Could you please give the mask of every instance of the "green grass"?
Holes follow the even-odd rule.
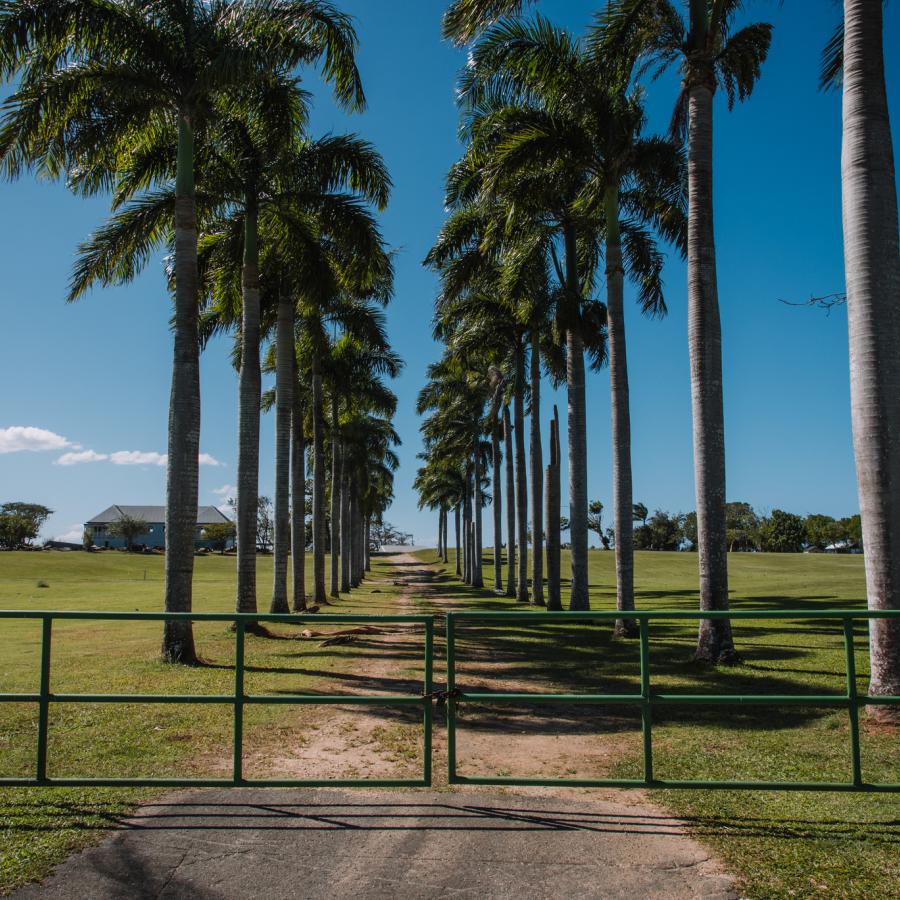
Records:
[[[223,705],[137,704],[61,704],[51,707],[48,768],[51,776],[229,776],[232,741],[232,708]],[[207,664],[193,669],[159,662],[161,623],[54,622],[51,685],[54,692],[103,693],[229,693],[233,690],[234,638],[227,622],[195,624],[198,651]],[[117,553],[50,553],[3,553],[0,557],[0,608],[159,611],[163,586],[163,557]],[[144,797],[152,796],[147,790],[105,789],[0,789],[0,893],[41,876],[73,850],[93,840]],[[339,675],[359,664],[353,645],[321,648],[317,643],[247,637],[245,686],[248,693],[325,691],[342,692]],[[0,641],[0,692],[34,692],[39,685],[40,623],[6,619]],[[0,704],[0,773],[7,777],[34,773],[37,718],[36,704]],[[231,611],[234,602],[235,558],[210,556],[196,558],[193,607],[197,611]],[[245,755],[269,745],[275,728],[301,720],[308,707],[254,706],[245,715]],[[389,584],[369,582],[324,612],[390,613],[398,591]],[[259,610],[268,611],[272,573],[272,557],[259,558]],[[373,560],[373,579],[385,578],[385,563]],[[278,626],[271,630],[286,636],[297,629]]]
[[[900,795],[670,790],[653,797],[688,820],[693,830],[740,876],[743,892],[749,897],[895,897],[900,878]],[[654,710],[654,759],[657,778],[849,780],[850,765],[847,711],[811,707],[741,708],[685,706]],[[735,640],[744,662],[736,667],[708,669],[691,664],[697,625],[677,622],[652,624],[650,649],[653,689],[699,693],[841,693],[845,688],[843,643],[839,624],[816,618],[802,622],[735,621]],[[638,676],[638,642],[612,639],[609,628],[528,625],[489,627],[467,625],[460,632],[458,683],[490,689],[491,679],[513,679],[526,691],[635,692]],[[733,608],[794,609],[863,608],[865,592],[863,561],[859,556],[732,554],[729,559]],[[597,733],[615,749],[608,771],[614,777],[641,776],[640,723],[636,710],[574,706],[547,713],[561,733]],[[697,559],[693,554],[637,553],[636,557],[636,601],[641,608],[696,609]],[[863,777],[870,781],[900,782],[900,732],[874,725],[862,712]],[[444,596],[461,598],[462,609],[515,609],[515,602],[491,594],[492,570],[488,553],[485,568],[486,591],[473,591],[452,577],[453,560],[441,583]],[[530,722],[521,710],[470,706],[464,713],[467,728],[489,727],[512,738]],[[591,605],[596,609],[615,608],[613,553],[590,553]],[[865,626],[856,626],[858,689],[865,692],[868,678]],[[465,731],[460,736],[461,771],[476,774],[465,762]],[[434,551],[422,551],[419,556],[433,565]],[[500,748],[493,775],[504,769]],[[563,573],[570,562],[564,553]]]

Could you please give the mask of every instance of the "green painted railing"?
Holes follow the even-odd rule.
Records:
[[[900,619],[900,610],[886,611],[856,610],[740,610],[707,612],[671,610],[661,611],[639,610],[624,614],[614,611],[562,612],[465,611],[447,613],[447,699],[448,777],[450,784],[597,787],[641,787],[698,789],[795,790],[900,793],[900,783],[870,783],[863,779],[859,735],[859,708],[868,705],[900,704],[900,696],[869,696],[856,691],[853,620]],[[846,782],[817,782],[659,779],[653,775],[653,708],[668,705],[747,705],[770,706],[793,705],[842,707],[848,710],[850,739],[850,780]],[[756,694],[752,695],[663,693],[654,692],[650,682],[650,621],[698,620],[718,618],[737,620],[779,620],[830,619],[842,628],[845,653],[846,691],[842,694]],[[641,709],[643,778],[562,778],[460,775],[457,764],[457,706],[460,702],[487,704],[634,704]],[[456,686],[458,626],[474,622],[509,628],[521,623],[561,623],[610,622],[620,617],[639,621],[640,692],[636,693],[592,694],[505,693],[459,690]]]
[[[721,612],[635,610],[626,616],[639,622],[640,692],[607,694],[558,694],[461,691],[456,687],[457,624],[475,622],[507,627],[524,622],[572,625],[623,618],[617,611],[555,612],[452,612],[447,614],[447,691],[433,692],[433,618],[426,615],[261,615],[222,613],[158,613],[0,610],[0,619],[40,620],[42,629],[39,693],[0,693],[0,702],[38,704],[38,727],[34,777],[0,777],[0,786],[56,786],[185,787],[256,786],[260,787],[325,786],[427,787],[431,785],[433,700],[447,701],[448,778],[451,784],[550,786],[900,792],[900,784],[867,782],[863,779],[859,733],[859,707],[900,703],[900,696],[869,696],[856,691],[853,620],[900,619],[900,611],[836,610],[737,610]],[[847,708],[850,728],[850,780],[846,782],[809,782],[659,779],[653,774],[653,707],[668,705],[801,705]],[[697,694],[653,692],[650,674],[650,621],[715,619],[780,620],[829,619],[842,626],[845,655],[846,691],[841,694]],[[48,735],[51,703],[189,703],[230,705],[233,709],[233,761],[231,778],[121,778],[53,777],[48,774]],[[461,702],[489,704],[635,704],[642,712],[643,778],[563,778],[463,776],[457,770],[457,705]],[[177,619],[235,623],[234,693],[218,695],[52,693],[51,689],[52,625],[56,620],[131,621],[164,621]],[[248,704],[309,704],[420,707],[424,734],[421,779],[250,779],[243,776],[243,709]],[[244,689],[246,625],[260,622],[291,624],[415,624],[423,627],[423,692],[419,694],[360,695],[331,694],[247,695]]]
[[[214,613],[163,613],[0,610],[0,619],[39,620],[42,628],[39,693],[0,693],[0,703],[38,703],[38,723],[35,772],[33,777],[0,777],[0,786],[44,786],[195,787],[240,786],[275,787],[304,786],[336,786],[423,787],[431,785],[433,618],[425,615],[289,615]],[[233,760],[231,778],[129,778],[53,777],[48,774],[48,734],[51,703],[173,703],[230,705],[233,709]],[[224,695],[108,694],[52,693],[51,688],[52,627],[54,621],[168,621],[185,619],[197,622],[229,622],[235,625],[234,693]],[[353,705],[420,708],[424,733],[422,776],[414,779],[328,779],[314,778],[292,779],[250,779],[243,776],[243,710],[247,704],[304,704]],[[289,624],[416,624],[422,626],[424,641],[422,694],[358,695],[331,694],[247,695],[244,690],[246,625],[259,622]]]

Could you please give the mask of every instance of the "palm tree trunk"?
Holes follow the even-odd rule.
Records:
[[[356,542],[356,540],[353,529],[353,504],[354,476],[348,472],[346,489],[347,521],[347,591],[351,590],[353,586],[353,564]]]
[[[313,602],[317,605],[327,604],[325,581],[325,554],[326,534],[325,511],[325,473],[323,392],[320,360],[318,354],[314,354],[312,362],[313,428],[313,508],[312,512],[313,552]]]
[[[350,566],[352,542],[350,531],[350,505],[349,482],[349,470],[346,446],[342,445],[341,450],[340,506],[340,534],[341,564],[340,569],[341,579],[340,588],[342,592],[350,592]]]
[[[449,561],[449,509],[445,504],[443,507],[443,549],[442,562],[446,565]]]
[[[712,88],[699,79],[689,90],[688,171],[689,205],[688,238],[688,332],[691,372],[694,460],[700,581],[700,610],[728,610],[727,545],[725,515],[726,494],[721,339],[721,328],[718,302],[713,221]],[[733,661],[735,654],[730,620],[700,620],[696,659],[704,662]]]
[[[618,185],[614,184],[607,188],[605,200],[607,229],[606,251],[607,319],[611,404],[612,453],[617,604],[618,611],[634,610],[633,500],[631,452],[630,409],[624,313],[624,272],[619,220]],[[635,619],[616,619],[615,632],[618,636],[635,637],[639,631]]]
[[[179,119],[175,214],[175,298],[174,353],[168,428],[167,500],[165,530],[165,611],[190,612],[192,607],[192,585],[198,502],[200,412],[198,312],[197,229],[193,171],[193,126],[183,114]],[[164,661],[195,664],[197,660],[191,621],[165,621],[161,653]]]
[[[588,589],[588,542],[586,472],[587,468],[585,382],[583,340],[576,331],[567,331],[568,432],[569,452],[569,482],[571,558],[571,576],[570,609],[585,610],[590,608]]]
[[[275,467],[273,589],[270,611],[274,613],[289,613],[287,585],[288,556],[290,547],[290,488],[291,424],[295,357],[293,304],[287,295],[279,295],[278,301],[276,335],[276,427],[275,444],[276,454]]]
[[[493,493],[492,504],[494,536],[494,558],[493,562],[494,574],[494,590],[499,593],[503,590],[502,567],[502,497],[499,422],[495,420],[491,428],[492,450],[492,489]]]
[[[506,597],[517,597],[516,572],[517,568],[516,551],[516,495],[514,465],[513,435],[508,404],[503,407],[503,416],[507,509],[507,568]]]
[[[439,561],[443,558],[442,550],[443,532],[443,508],[439,506],[438,532],[436,553]]]
[[[465,479],[465,491],[463,513],[464,565],[463,567],[464,575],[464,582],[471,585],[472,573],[471,532],[471,501],[470,474],[467,468]]]
[[[330,592],[332,596],[337,597],[339,593],[340,531],[340,492],[341,450],[340,442],[338,438],[338,405],[336,397],[332,397],[331,408],[331,435],[332,457],[331,487],[330,574]]]
[[[530,389],[530,470],[532,497],[532,604],[538,606],[545,606],[543,579],[543,507],[542,474],[543,465],[540,426],[541,403],[540,398],[540,380],[541,376],[540,359],[540,335],[536,327],[531,334]]]
[[[295,372],[292,409],[291,497],[291,544],[293,593],[292,604],[294,612],[306,610],[305,569],[306,536],[305,519],[305,460],[304,411],[302,398],[298,389]]]
[[[357,569],[357,576],[356,578],[357,584],[361,584],[364,579],[365,567],[365,557],[364,536],[365,532],[364,521],[364,516],[362,510],[361,501],[357,508],[357,534],[358,538]]]
[[[351,587],[357,587],[361,582],[360,559],[360,554],[361,546],[359,522],[360,518],[358,494],[355,484],[351,494],[351,528],[353,535],[353,543],[351,559]]]
[[[364,571],[368,573],[371,569],[370,547],[371,525],[371,516],[367,514],[365,519],[363,551],[364,549]]]
[[[257,212],[255,204],[248,198],[245,220],[245,238],[242,280],[241,364],[239,379],[239,423],[237,473],[237,593],[236,612],[257,613],[256,567],[261,376],[260,369],[260,310],[257,231]]]
[[[473,552],[473,586],[480,588],[484,587],[483,574],[482,494],[481,479],[481,471],[480,436],[476,434],[476,441],[473,470],[474,486],[474,516],[473,541],[474,545]]]
[[[455,573],[459,578],[462,574],[461,565],[461,557],[462,553],[460,529],[460,504],[458,503],[454,506],[455,526],[455,542],[456,558]]]
[[[546,505],[547,551],[547,609],[557,611],[562,610],[561,597],[560,529],[560,505],[561,501],[559,425],[557,407],[554,405],[554,416],[550,423],[550,462],[547,467],[545,497]]]
[[[585,375],[583,339],[577,330],[569,329],[566,334],[567,348],[566,356],[567,364],[569,481],[571,560],[571,573],[570,610],[586,610],[590,608],[588,588],[587,468]],[[576,235],[574,227],[570,223],[564,228],[567,286],[570,296],[579,302],[581,292],[577,261]]]
[[[524,431],[524,388],[525,384],[524,365],[524,347],[520,344],[516,356],[516,375],[514,395],[514,408],[515,424],[514,428],[515,448],[516,486],[517,540],[519,549],[517,590],[516,596],[517,602],[528,603],[527,565],[528,529],[528,511],[526,461]]]
[[[884,76],[882,3],[845,0],[843,101],[842,196],[850,354],[852,424],[864,544],[868,605],[870,609],[900,609],[900,376],[900,240],[894,162]],[[870,681],[868,691],[871,695],[900,695],[900,620],[870,620]],[[870,706],[869,713],[886,722],[900,722],[900,707]]]

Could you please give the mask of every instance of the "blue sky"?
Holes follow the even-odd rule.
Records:
[[[839,14],[836,4],[818,2],[750,3],[752,17],[775,23],[773,48],[754,97],[728,114],[723,97],[716,99],[715,214],[724,347],[728,496],[761,508],[846,515],[858,511],[850,434],[845,313],[792,308],[779,302],[843,289],[840,207],[840,96],[817,92],[819,54]],[[97,291],[72,306],[63,302],[74,249],[106,215],[106,201],[74,199],[61,185],[24,180],[0,186],[6,213],[0,220],[0,246],[3,250],[0,434],[0,499],[41,502],[56,510],[44,535],[80,534],[80,523],[112,503],[164,503],[166,428],[171,358],[168,302],[159,259],[131,286]],[[395,502],[387,518],[426,544],[435,541],[435,516],[418,511],[412,487],[420,447],[414,401],[427,365],[440,355],[430,336],[435,280],[420,264],[443,220],[442,183],[446,169],[459,153],[453,81],[466,55],[440,40],[440,0],[338,0],[357,19],[361,44],[359,61],[370,105],[366,114],[349,117],[338,111],[313,72],[307,80],[317,99],[311,127],[314,133],[355,131],[378,145],[396,183],[392,201],[382,220],[387,241],[398,250],[395,298],[388,312],[390,337],[407,364],[395,386],[400,400],[396,424],[403,439]],[[665,320],[643,321],[634,303],[627,307],[632,408],[635,498],[654,508],[689,511],[694,505],[684,265],[670,254],[665,273],[669,314]],[[228,358],[229,342],[221,339],[202,356],[203,401],[201,503],[220,503],[235,481],[237,380]],[[589,495],[609,505],[611,496],[608,375],[589,375]],[[538,7],[554,21],[576,32],[584,27],[600,0],[545,0]],[[650,130],[664,130],[678,84],[670,77],[648,86]],[[262,429],[261,491],[272,493],[274,420],[266,415]],[[900,55],[887,53],[888,83],[895,140],[900,119]],[[900,4],[886,5],[886,47],[900,43]]]

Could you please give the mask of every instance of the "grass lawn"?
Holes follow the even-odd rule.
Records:
[[[900,795],[735,791],[671,791],[654,792],[654,798],[691,822],[692,829],[739,874],[745,894],[752,897],[894,897],[900,884]],[[654,774],[662,778],[849,780],[850,764],[847,711],[803,706],[746,708],[679,706],[654,709]],[[735,622],[735,640],[744,663],[731,668],[703,669],[690,663],[697,625],[674,622],[651,625],[650,655],[654,690],[691,693],[842,693],[845,689],[843,644],[839,624],[817,619],[793,622],[757,621]],[[466,626],[459,644],[459,687],[488,690],[499,681],[516,682],[516,690],[590,692],[637,691],[638,642],[612,639],[609,628],[528,625]],[[585,732],[611,747],[607,772],[615,778],[641,775],[640,716],[624,707],[465,708],[458,754],[462,774],[538,775],[543,760],[519,754],[517,768],[503,758],[536,717],[535,731],[558,728],[572,742]],[[865,594],[863,559],[858,556],[731,554],[729,563],[733,608],[794,609],[862,608]],[[640,608],[696,609],[697,558],[690,553],[636,553],[636,595]],[[900,732],[875,725],[862,713],[863,778],[873,781],[900,782]],[[492,594],[492,566],[487,553],[484,592],[461,586],[453,575],[453,558],[441,583],[441,595],[462,598],[461,608],[515,609],[516,603]],[[596,551],[590,554],[591,604],[596,609],[615,608],[613,553]],[[466,730],[492,729],[496,751],[490,759],[466,759]],[[868,679],[866,629],[860,625],[856,632],[858,689],[865,692]],[[434,565],[435,551],[421,551],[419,557]],[[570,561],[564,552],[563,573]]]
[[[232,744],[232,710],[228,705],[132,704],[62,704],[51,707],[48,768],[50,776],[144,776],[227,777]],[[159,662],[161,623],[55,622],[53,628],[52,691],[86,693],[230,693],[233,689],[234,638],[226,622],[195,624],[198,651],[208,665],[194,669]],[[0,608],[159,611],[162,598],[164,557],[112,553],[48,553],[0,553]],[[109,789],[0,789],[0,894],[43,874],[73,850],[93,840],[139,800],[152,795],[148,790]],[[339,683],[328,685],[330,674],[349,670],[355,663],[352,649],[247,636],[247,693],[341,691]],[[39,684],[40,623],[6,620],[0,640],[0,692],[34,692]],[[37,704],[0,704],[0,773],[8,777],[34,772],[37,719]],[[195,611],[231,611],[234,602],[235,558],[216,556],[196,557],[194,600]],[[271,743],[284,721],[296,721],[309,707],[263,706],[249,707],[245,713],[245,759]],[[325,612],[390,613],[398,590],[389,585],[369,582]],[[268,611],[271,587],[272,557],[259,557],[259,611]],[[383,578],[385,563],[373,558],[373,579]],[[272,630],[288,636],[292,629],[276,626]],[[245,764],[245,775],[254,777],[253,767]]]

